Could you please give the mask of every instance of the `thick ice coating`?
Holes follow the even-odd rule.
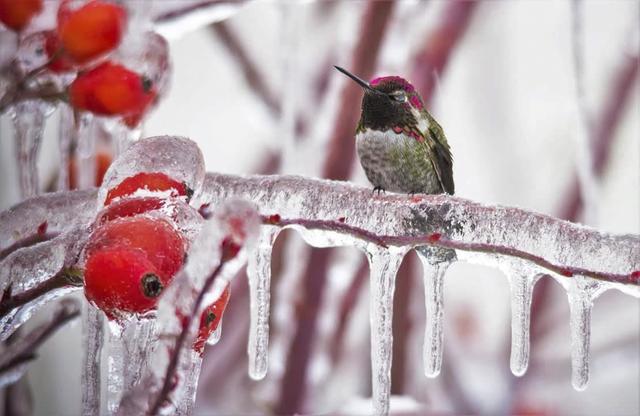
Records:
[[[103,182],[98,194],[98,202],[100,207],[105,200],[108,190],[114,187],[127,178],[142,172],[160,172],[179,182],[185,183],[197,195],[203,183],[205,173],[203,155],[195,143],[187,138],[175,136],[157,136],[143,139],[136,142],[117,158],[106,172]]]
[[[252,205],[242,201],[232,201],[221,205],[212,218],[205,222],[200,234],[194,242],[186,263],[173,282],[163,293],[158,304],[157,338],[159,343],[148,360],[144,374],[139,384],[124,394],[117,414],[127,415],[147,413],[158,405],[159,395],[166,393],[162,391],[166,372],[170,365],[182,331],[186,316],[198,317],[205,307],[204,294],[212,291],[211,300],[215,300],[246,259],[246,251],[250,250],[257,237],[260,223],[256,212]],[[187,383],[197,383],[197,380],[187,380],[185,376],[193,372],[191,360],[193,356],[191,349],[198,327],[198,319],[193,319],[188,327],[186,338],[182,339],[177,365],[178,385],[171,390],[172,402],[181,405],[185,403],[180,397],[184,394],[192,394],[194,388]],[[243,248],[235,258],[225,262],[224,268],[217,274],[216,270],[221,263],[222,241],[231,241]],[[197,310],[192,309],[199,298],[200,304]]]

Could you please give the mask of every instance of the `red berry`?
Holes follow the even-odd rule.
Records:
[[[5,26],[11,30],[18,32],[25,28],[30,22],[33,17],[41,12],[43,5],[43,0],[0,0],[0,20]]]
[[[132,129],[138,126],[146,114],[154,105],[157,102],[158,96],[155,89],[151,89],[144,99],[140,104],[138,108],[129,115],[123,117],[123,121],[125,125]]]
[[[62,2],[58,13],[58,34],[65,54],[77,63],[85,63],[98,57],[116,48],[121,41],[126,25],[126,10],[121,6],[111,2],[100,0],[92,0],[76,10],[68,10],[68,2]]]
[[[156,192],[170,191],[172,197],[185,196],[189,199],[193,192],[184,182],[179,182],[160,172],[142,172],[125,179],[116,186],[109,190],[105,201],[105,205],[110,204],[115,198],[119,198],[134,194],[138,189],[145,189],[149,191]]]
[[[138,114],[142,108],[146,108],[148,100],[154,95],[147,79],[121,65],[107,61],[87,72],[80,73],[69,87],[69,96],[71,105],[76,109],[88,111],[98,115],[109,116],[126,116]]]
[[[206,308],[201,314],[199,330],[197,338],[193,346],[194,350],[201,354],[203,352],[205,344],[209,337],[217,328],[221,320],[230,296],[229,287],[227,286],[221,295],[220,298]]]
[[[97,228],[91,236],[85,249],[86,255],[90,257],[95,252],[110,248],[129,248],[141,251],[163,277],[172,277],[181,267],[184,259],[185,251],[185,243],[178,231],[166,221],[160,219],[142,216],[121,218],[107,222]]]
[[[165,200],[160,198],[152,197],[140,197],[136,198],[129,198],[116,201],[110,204],[99,216],[96,222],[98,224],[102,224],[118,218],[132,217],[142,213],[160,209],[164,206]]]
[[[84,276],[85,296],[109,316],[113,316],[120,312],[142,313],[153,309],[157,303],[157,299],[168,282],[149,260],[143,251],[131,248],[107,248],[95,252],[87,259]]]

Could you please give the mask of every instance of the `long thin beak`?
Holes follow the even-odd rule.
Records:
[[[367,91],[372,92],[378,92],[370,86],[367,82],[356,76],[343,68],[338,66],[334,66],[336,69],[350,78],[358,84],[364,89]]]

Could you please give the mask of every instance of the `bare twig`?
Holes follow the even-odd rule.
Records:
[[[154,23],[159,24],[167,23],[184,17],[190,14],[195,13],[208,8],[223,5],[243,4],[247,0],[203,0],[201,1],[183,1],[183,5],[174,9],[168,9],[161,12],[155,16],[153,18]]]
[[[226,47],[231,56],[235,59],[240,68],[245,80],[252,90],[261,100],[274,117],[280,113],[280,102],[270,88],[258,66],[252,59],[245,47],[237,36],[228,22],[222,21],[210,26],[211,30],[216,36],[220,38],[222,45]]]
[[[414,59],[413,68],[411,72],[411,78],[416,88],[421,94],[427,105],[432,102],[436,83],[436,75],[444,71],[449,60],[469,26],[474,11],[479,3],[475,1],[457,1],[448,3],[441,22],[436,30],[430,34],[424,45]]]
[[[636,81],[640,67],[640,55],[631,56],[625,55],[622,63],[613,78],[610,91],[605,101],[601,114],[594,127],[593,158],[593,170],[598,177],[602,176],[607,165],[615,136],[615,132],[624,113],[625,108],[633,94],[633,86]],[[568,195],[559,210],[559,217],[565,219],[576,221],[583,207],[579,182],[576,175],[563,195]]]
[[[57,330],[80,315],[80,307],[77,302],[68,299],[61,301],[59,308],[54,313],[53,317],[46,323],[41,325],[27,334],[11,343],[3,353],[0,359],[0,376],[5,373],[35,358],[35,352],[40,345]]]
[[[24,305],[40,297],[53,290],[71,286],[82,286],[82,272],[76,268],[71,267],[62,269],[54,276],[29,289],[14,295],[7,293],[0,300],[0,319],[16,308]]]

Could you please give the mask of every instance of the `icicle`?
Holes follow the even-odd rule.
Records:
[[[533,290],[535,284],[541,275],[535,274],[531,275],[523,272],[512,271],[509,276],[511,291],[511,326],[512,330],[511,341],[511,350],[510,367],[513,374],[519,377],[523,375],[526,371],[529,363],[530,343],[530,313]]]
[[[78,123],[75,127],[75,137],[77,146],[76,151],[76,171],[77,185],[79,189],[87,189],[95,186],[96,170],[95,145],[96,145],[95,118],[89,114],[85,114],[76,122]]]
[[[451,263],[451,256],[447,256],[451,251],[434,250],[425,247],[421,247],[416,250],[423,265],[423,275],[425,295],[425,306],[426,310],[425,331],[423,346],[423,359],[425,376],[432,378],[438,376],[440,372],[442,363],[443,327],[443,317],[444,313],[443,300],[443,279],[446,272]]]
[[[253,253],[249,255],[247,270],[250,294],[250,325],[248,345],[249,365],[249,376],[255,380],[260,380],[266,376],[268,364],[269,321],[270,301],[271,255],[273,244],[277,235],[277,227],[261,227],[260,236]]]
[[[154,331],[157,319],[133,318],[125,322],[109,322],[110,333],[109,344],[109,383],[108,387],[109,399],[109,411],[113,413],[117,410],[124,391],[128,391],[138,382],[147,363],[147,357],[152,353],[157,341]]]
[[[48,105],[32,101],[26,101],[16,105],[13,110],[12,117],[14,125],[16,138],[16,151],[20,181],[21,199],[26,199],[34,196],[39,193],[39,184],[38,177],[37,160],[43,133],[44,124],[46,113],[49,109]]]
[[[107,326],[109,330],[107,348],[107,362],[108,370],[106,392],[107,390],[107,406],[109,414],[115,414],[118,408],[123,392],[124,379],[123,381],[124,349],[121,341],[122,333],[124,330],[118,322],[110,321]]]
[[[591,312],[594,299],[605,290],[600,282],[580,276],[574,276],[571,280],[568,290],[568,295],[570,306],[571,355],[572,367],[572,385],[578,391],[582,391],[586,389],[588,383],[589,377],[590,343],[591,323]]]
[[[84,352],[84,362],[82,374],[82,416],[100,415],[100,384],[101,367],[100,367],[103,336],[104,315],[92,305],[84,300],[83,327],[83,339],[85,347]]]
[[[62,104],[59,108],[60,113],[59,130],[59,140],[58,144],[59,148],[59,155],[60,161],[58,174],[57,187],[57,191],[67,190],[70,188],[69,167],[69,158],[72,140],[74,118],[72,108],[65,104]]]
[[[372,384],[372,398],[375,415],[386,415],[389,411],[389,406],[391,382],[392,338],[392,319],[393,297],[396,273],[406,252],[406,248],[398,249],[384,249],[377,246],[368,248],[367,253],[370,265],[370,312],[371,334]]]
[[[198,384],[202,363],[202,356],[197,351],[190,351],[191,356],[188,360],[188,367],[184,374],[184,380],[182,388],[182,393],[178,395],[181,399],[176,410],[176,414],[180,416],[189,416],[193,414],[193,410],[195,403]]]

